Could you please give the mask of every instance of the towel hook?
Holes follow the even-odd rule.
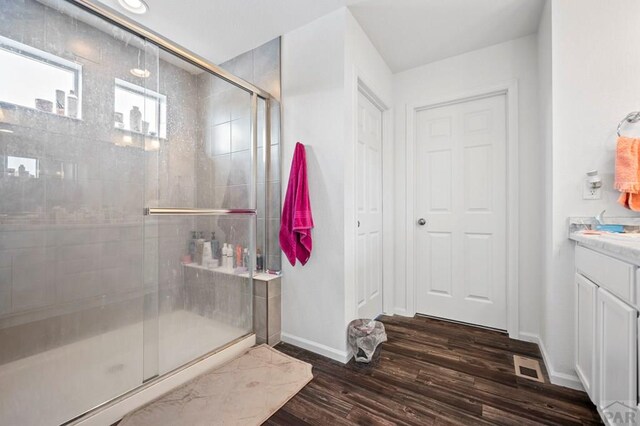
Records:
[[[620,133],[622,125],[626,122],[633,123],[640,121],[640,111],[636,111],[629,113],[625,118],[620,121],[617,127],[617,135],[621,137],[621,133]]]

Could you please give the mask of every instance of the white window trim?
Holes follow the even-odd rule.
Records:
[[[164,105],[166,111],[167,103],[167,99],[166,95],[126,81],[121,79],[115,78],[115,84],[114,91],[119,88],[138,94],[146,98],[152,98],[157,100],[157,108],[156,112],[158,121],[158,134],[155,136],[160,139],[167,139],[167,129],[166,116],[163,118],[161,114],[162,110],[161,105]],[[128,132],[135,133],[128,130],[124,130]],[[162,129],[163,125],[165,129]]]
[[[82,115],[81,101],[82,97],[82,65],[55,55],[0,35],[0,49],[55,67],[70,71],[75,75],[74,82],[74,91],[78,99],[78,115],[76,119],[81,119]],[[15,104],[11,102],[0,99],[0,103],[5,104],[14,105],[21,108],[36,109],[31,107],[23,105]]]

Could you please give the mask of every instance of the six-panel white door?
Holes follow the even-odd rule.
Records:
[[[374,318],[382,312],[382,168],[382,113],[367,97],[359,92],[356,163],[356,200],[357,220],[356,253],[356,278],[358,317],[363,318]]]
[[[506,330],[506,190],[507,186],[506,163],[506,95],[495,96],[417,111],[415,122],[416,169],[415,178],[415,254],[417,297],[417,312],[458,321]]]

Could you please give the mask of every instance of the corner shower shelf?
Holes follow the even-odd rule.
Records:
[[[248,272],[237,274],[232,271],[227,270],[223,268],[217,268],[211,269],[200,265],[196,263],[191,263],[189,264],[183,264],[183,266],[190,268],[207,271],[213,273],[218,273],[226,275],[238,276],[239,277],[248,278],[249,276]],[[253,274],[253,279],[264,281],[270,281],[281,277],[281,275],[276,275],[265,273],[257,272]]]

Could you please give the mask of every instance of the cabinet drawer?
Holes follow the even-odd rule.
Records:
[[[600,286],[606,289],[621,298],[628,303],[635,304],[635,266],[626,263],[581,246],[576,246],[576,269],[582,274]]]

